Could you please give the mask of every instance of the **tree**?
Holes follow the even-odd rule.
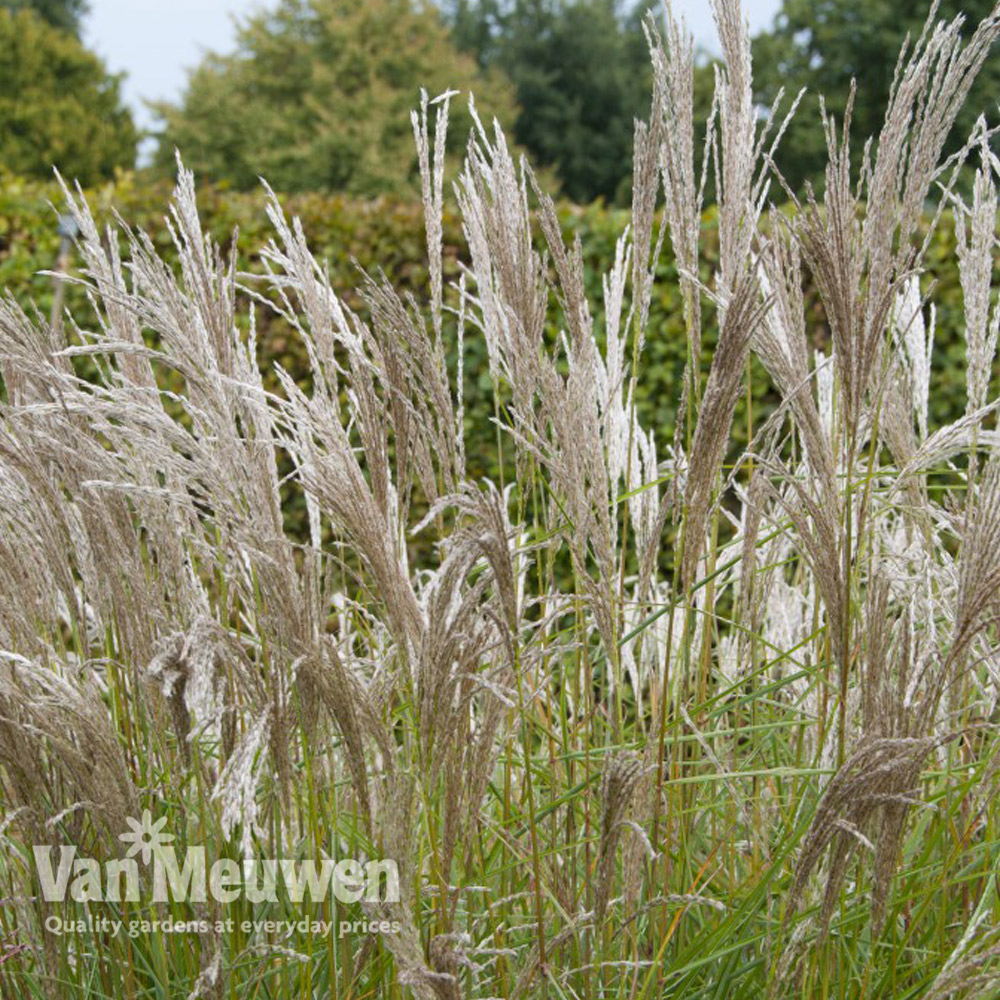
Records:
[[[907,32],[913,41],[920,35],[930,7],[930,0],[902,4],[897,0],[784,0],[772,31],[761,34],[754,41],[755,81],[760,102],[770,106],[782,86],[792,96],[805,86],[810,89],[779,151],[778,164],[792,188],[799,191],[807,180],[821,188],[826,157],[825,142],[819,116],[819,95],[827,95],[827,108],[842,120],[852,77],[858,84],[852,119],[853,154],[858,164],[866,137],[877,136],[883,120],[899,51]],[[1000,81],[1000,60],[994,53],[985,65],[955,126],[951,142],[953,148],[967,137],[980,113],[986,112],[995,122]],[[941,0],[938,17],[950,19],[966,13],[966,34],[995,7],[995,0]]]
[[[473,52],[481,66],[502,68],[514,85],[520,108],[513,132],[540,164],[553,167],[567,196],[579,202],[620,197],[631,181],[631,158],[635,119],[649,114],[650,64],[648,49],[641,28],[642,6],[626,14],[620,0],[454,0],[446,7],[456,43],[463,50]]]
[[[333,190],[368,196],[414,186],[417,170],[408,112],[418,103],[421,86],[433,96],[449,88],[473,93],[485,122],[495,113],[509,125],[514,110],[507,85],[480,72],[472,59],[457,52],[436,9],[414,0],[283,0],[275,10],[253,16],[239,28],[237,52],[228,56],[211,55],[192,73],[181,105],[157,108],[165,124],[155,162],[163,169],[172,169],[173,151],[176,146],[188,165],[212,181],[226,181],[241,189],[254,187],[261,175],[280,190]],[[464,101],[457,103],[455,115],[465,115]]]
[[[0,0],[0,10],[14,11],[27,10],[33,11],[51,25],[79,37],[81,22],[89,10],[88,0]]]
[[[113,176],[116,167],[133,167],[135,162],[137,134],[131,115],[120,99],[120,77],[108,73],[102,61],[71,35],[48,24],[33,12],[0,10],[0,166],[26,176],[51,178],[53,165],[67,177],[88,184]]]

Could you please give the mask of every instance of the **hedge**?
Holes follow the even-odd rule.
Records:
[[[327,260],[333,284],[355,308],[362,306],[351,290],[358,284],[355,266],[383,269],[400,291],[412,291],[420,301],[425,295],[427,279],[421,206],[387,198],[364,203],[339,196],[306,194],[281,199],[287,214],[298,216],[317,255]],[[53,280],[38,273],[54,266],[59,249],[55,207],[62,201],[57,185],[0,177],[0,283],[25,305],[32,300],[45,315],[51,308]],[[672,258],[666,250],[660,262],[643,362],[639,405],[644,424],[654,428],[663,446],[669,441],[684,363],[685,343],[681,305]],[[946,218],[929,250],[925,289],[936,281],[937,325],[936,361],[931,391],[931,421],[954,420],[965,409],[962,293],[958,278],[953,227]],[[242,194],[201,184],[199,198],[203,221],[213,237],[228,249],[236,231],[240,268],[260,271],[259,250],[271,236],[263,191]],[[115,182],[86,193],[100,221],[109,222],[116,211],[130,224],[144,228],[169,260],[172,251],[164,217],[171,191],[167,184],[137,183],[133,175],[123,175]],[[591,302],[600,303],[601,277],[614,259],[615,241],[629,218],[627,213],[596,204],[588,207],[560,206],[560,215],[567,238],[581,237]],[[490,466],[493,402],[489,394],[485,350],[480,338],[468,337],[465,357],[467,418],[472,435],[484,434],[483,447],[470,449],[470,461],[483,463],[473,474],[496,473]],[[304,357],[280,319],[258,313],[258,332],[266,365],[278,359],[298,377],[306,377]],[[459,218],[450,211],[444,219],[446,281],[458,277],[463,241]],[[764,371],[753,366],[754,426],[758,426],[774,402]],[[828,334],[814,289],[805,289],[816,348],[828,348]],[[710,278],[715,250],[716,218],[711,210],[704,215],[703,278]],[[82,289],[70,287],[67,301],[76,316],[86,316],[88,306]],[[702,371],[707,371],[714,340],[711,313],[707,315]],[[737,412],[735,440],[738,446],[746,420],[745,412]]]

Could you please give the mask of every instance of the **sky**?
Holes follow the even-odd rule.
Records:
[[[90,13],[85,25],[85,42],[104,58],[110,70],[125,73],[124,94],[141,127],[149,127],[153,121],[143,102],[147,100],[177,100],[183,91],[186,80],[186,71],[196,65],[205,51],[227,52],[233,48],[235,35],[232,20],[277,2],[264,0],[90,0]],[[674,0],[674,9],[685,17],[699,44],[713,51],[718,47],[707,0]],[[780,5],[780,0],[743,0],[753,31],[769,26]]]

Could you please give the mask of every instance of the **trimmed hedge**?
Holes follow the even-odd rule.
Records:
[[[421,206],[388,198],[364,203],[340,196],[305,194],[282,198],[286,214],[298,216],[317,255],[327,259],[333,284],[355,308],[361,304],[350,290],[358,284],[354,261],[363,268],[382,268],[400,291],[412,291],[420,301],[426,294],[427,276]],[[8,178],[0,182],[0,287],[8,288],[25,306],[32,300],[45,315],[52,305],[52,280],[38,273],[55,265],[59,249],[55,208],[62,198],[58,186]],[[654,428],[663,447],[669,441],[683,370],[685,347],[682,310],[673,261],[667,248],[660,263],[643,360],[642,394],[638,402],[644,424]],[[954,229],[946,219],[929,251],[925,290],[934,280],[938,333],[931,397],[932,422],[954,420],[965,408],[963,305],[956,263]],[[263,192],[238,193],[203,185],[198,189],[203,221],[215,239],[228,249],[238,230],[239,266],[246,271],[260,271],[259,248],[271,237]],[[115,210],[130,224],[147,230],[168,260],[172,251],[164,217],[171,191],[168,184],[139,183],[129,174],[87,194],[99,220],[110,221]],[[581,237],[591,302],[601,302],[601,276],[614,258],[615,241],[628,220],[628,213],[595,205],[587,207],[561,206],[560,213],[567,238]],[[484,435],[483,447],[470,449],[470,462],[482,463],[473,474],[496,474],[490,466],[493,402],[489,393],[485,348],[479,337],[468,336],[465,357],[467,416],[471,433]],[[265,366],[278,359],[297,376],[306,376],[305,359],[282,321],[259,310],[257,319]],[[444,219],[445,280],[457,279],[463,244],[460,220],[450,211]],[[753,365],[754,426],[759,426],[773,403],[764,371]],[[826,327],[814,290],[806,288],[816,347],[826,347]],[[715,244],[716,216],[710,211],[704,218],[706,252],[702,264],[704,279],[710,278]],[[83,290],[70,286],[66,301],[76,317],[86,317],[88,306]],[[713,313],[707,312],[702,372],[707,371],[714,342]],[[734,444],[745,441],[746,415],[742,407],[736,418]]]

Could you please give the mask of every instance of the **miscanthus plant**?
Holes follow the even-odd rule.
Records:
[[[469,248],[458,282],[444,286],[441,235],[449,97],[426,101],[412,118],[423,182],[429,280],[425,302],[400,298],[381,273],[359,276],[363,311],[351,309],[274,198],[264,277],[241,274],[200,227],[192,176],[182,169],[169,221],[179,269],[123,221],[102,235],[81,196],[66,189],[95,320],[48,325],[6,299],[0,307],[0,788],[0,989],[5,997],[404,997],[435,998],[992,997],[1000,990],[999,786],[1000,442],[993,371],[1000,317],[993,293],[999,165],[984,121],[956,156],[943,152],[961,102],[1000,32],[1000,8],[978,26],[931,23],[901,54],[884,127],[851,175],[850,122],[823,118],[830,157],[824,193],[796,203],[771,160],[794,97],[763,117],[753,103],[749,38],[737,0],[713,0],[724,56],[707,137],[693,134],[693,40],[671,15],[647,25],[655,79],[649,122],[636,124],[633,214],[597,302],[587,298],[581,246],[564,244],[554,205],[497,130],[478,123],[453,188]],[[144,808],[176,838],[217,858],[394,859],[400,872],[399,901],[215,902],[49,902],[40,894],[31,845],[76,845],[81,856],[109,859]],[[967,413],[951,426],[933,427],[928,399],[935,361],[933,288],[921,279],[930,232],[953,215],[966,317]],[[636,419],[651,298],[668,244],[676,263],[689,355],[671,436]],[[463,343],[485,341],[495,408],[498,483],[470,479],[464,446]],[[260,372],[253,316],[273,308],[306,346],[308,377]],[[733,416],[759,361],[781,402],[742,453],[733,448]],[[719,267],[706,274],[700,251],[705,190],[717,200]],[[92,925],[99,916],[148,921],[131,935]],[[152,920],[200,921],[198,934],[163,933]],[[295,922],[306,916],[331,921],[334,932],[317,936]],[[305,506],[306,533],[285,528],[293,505]],[[51,918],[92,922],[55,935]],[[823,308],[805,309],[807,276]]]

